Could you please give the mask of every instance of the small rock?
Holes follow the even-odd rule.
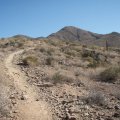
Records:
[[[39,99],[36,99],[36,101],[39,101]]]
[[[85,107],[84,105],[84,109],[89,110],[90,108],[90,107],[86,105]]]
[[[11,101],[13,105],[17,104],[15,100],[13,100]]]
[[[74,117],[70,117],[69,120],[78,120]]]
[[[109,118],[106,118],[106,120],[115,120],[111,117],[107,117]]]
[[[16,96],[12,95],[11,94],[10,99],[15,99],[15,97]]]
[[[89,113],[84,113],[85,116],[89,116]]]
[[[63,106],[65,103],[66,105],[66,101],[62,101]]]
[[[18,111],[16,110],[14,110],[13,113],[18,113]]]
[[[119,104],[118,106],[117,104],[115,107],[116,110],[119,110],[120,108]]]
[[[120,114],[118,113],[114,113],[114,115],[113,116],[117,118],[120,117]]]
[[[114,107],[109,105],[108,104],[107,109],[113,109]]]
[[[24,95],[22,95],[21,98],[21,100],[26,100],[28,98]]]

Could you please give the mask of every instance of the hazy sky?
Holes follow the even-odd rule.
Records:
[[[108,33],[114,31],[120,32],[120,0],[0,0],[0,37],[7,37],[12,36],[18,34],[22,34],[34,37],[45,36],[57,31],[63,27],[66,26],[74,26],[87,30],[98,33]]]

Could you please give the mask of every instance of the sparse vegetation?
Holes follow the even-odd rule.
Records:
[[[91,105],[94,104],[101,106],[105,106],[106,104],[106,98],[103,93],[95,91],[91,91],[86,99],[86,102]]]
[[[120,67],[110,67],[108,68],[102,72],[100,74],[100,80],[104,82],[108,82],[111,83],[116,82],[120,74]]]
[[[49,56],[46,58],[46,63],[44,64],[51,66],[49,65],[53,65],[54,58]]]
[[[100,119],[116,119],[113,115],[119,111],[120,109],[119,103],[120,99],[120,59],[120,48],[113,48],[110,39],[110,45],[107,51],[104,40],[99,43],[99,45],[104,45],[104,47],[101,47],[92,45],[95,41],[95,45],[97,45],[97,41],[95,39],[99,39],[100,35],[92,34],[92,38],[90,35],[91,33],[83,31],[82,35],[85,35],[85,39],[80,33],[80,37],[79,34],[80,31],[74,31],[72,35],[72,29],[68,29],[67,34],[60,38],[64,40],[59,40],[56,38],[37,38],[33,40],[34,38],[23,37],[19,36],[11,38],[6,38],[0,41],[0,65],[1,69],[0,74],[0,119],[3,120],[1,117],[2,116],[10,115],[11,117],[21,119],[21,115],[31,119],[31,116],[36,119],[36,117],[44,120],[44,115],[42,119],[40,114],[47,113],[49,117],[54,117],[55,114],[55,120],[58,119],[72,120],[81,119],[89,119],[93,120]],[[70,37],[67,37],[71,40],[66,40],[66,36],[70,33]],[[6,92],[5,86],[7,86],[9,93]],[[43,104],[43,108],[41,111],[41,104]],[[77,39],[73,40],[72,39],[79,37]],[[20,50],[21,47],[25,49]],[[56,36],[59,37],[60,33]],[[23,111],[24,107],[27,108]],[[89,35],[87,40],[87,34]],[[89,46],[89,40],[91,44]],[[3,84],[4,82],[4,86],[1,86]],[[29,107],[31,107],[30,112]],[[94,41],[91,40],[94,38]],[[84,45],[82,45],[84,41]]]
[[[54,75],[52,76],[52,80],[54,84],[61,83],[68,83],[68,84],[74,81],[73,79],[67,76],[61,74],[60,72],[58,72],[54,73]]]
[[[37,57],[33,56],[29,56],[25,57],[22,61],[23,65],[27,66],[31,66],[36,65],[38,64],[38,60]]]
[[[117,98],[119,101],[120,99],[120,91],[115,91],[114,95],[116,99]]]
[[[82,56],[83,60],[85,60],[89,62],[90,63],[86,66],[93,68],[95,68],[101,66],[107,66],[108,62],[107,64],[107,59],[106,55],[103,54],[105,53],[96,52],[95,50],[91,50],[87,49],[82,51]]]
[[[40,47],[40,52],[44,53],[45,51],[46,53],[46,50],[43,46],[41,49]],[[36,47],[36,49],[37,49],[37,48]]]
[[[94,68],[98,67],[99,63],[99,62],[93,59],[87,66],[93,68]]]
[[[54,49],[52,48],[47,48],[47,49],[43,47],[41,49],[40,47],[40,52],[41,52],[50,56],[54,53]]]

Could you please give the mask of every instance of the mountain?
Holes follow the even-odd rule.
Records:
[[[120,33],[115,32],[111,32],[113,33],[107,34],[103,36],[99,39],[94,42],[94,44],[101,46],[105,46],[106,40],[108,41],[108,45],[111,47],[120,47]]]
[[[57,32],[52,34],[47,37],[40,37],[34,38],[24,35],[17,35],[7,38],[1,38],[1,40],[16,40],[20,41],[29,40],[42,40],[47,38],[50,39],[68,40],[71,41],[78,41],[82,44],[89,45],[105,46],[106,44],[106,40],[110,48],[111,47],[120,47],[120,33],[114,32],[107,34],[99,34],[84,30],[76,27],[71,26],[67,26],[63,28]]]
[[[94,40],[99,39],[102,35],[94,33],[80,29],[72,26],[68,26],[63,28],[57,32],[52,34],[49,36],[48,35],[49,38],[53,37],[63,40],[72,40],[83,41]]]
[[[120,34],[116,32],[113,32],[109,34],[99,34],[84,30],[81,29],[76,27],[70,26],[66,26],[68,27],[65,27],[60,30],[59,31],[48,36],[49,39],[54,39],[52,38],[56,39],[65,40],[76,41],[80,41],[82,44],[91,45],[105,46],[106,42],[107,39],[109,46],[114,47],[120,47]]]

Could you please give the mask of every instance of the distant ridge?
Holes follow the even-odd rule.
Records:
[[[68,27],[65,27],[60,30],[59,31],[48,36],[49,38],[52,37],[53,37],[64,40],[76,40],[80,41],[89,40],[94,40],[98,39],[103,35],[98,34],[83,30],[79,28],[71,26],[66,26]]]
[[[79,41],[81,44],[90,45],[105,46],[106,45],[106,41],[107,41],[109,46],[112,47],[120,47],[120,33],[116,32],[114,32],[107,34],[99,34],[88,31],[72,26],[67,26],[63,28],[58,31],[58,32],[50,34],[48,37],[39,37],[35,38],[24,35],[17,35],[7,38],[1,38],[1,40],[5,39],[9,40],[13,39],[22,40],[36,40],[51,39],[67,40],[74,41]]]
[[[52,39],[53,38],[55,39],[75,41],[75,40],[87,45],[94,45],[105,46],[106,40],[108,41],[109,46],[114,47],[120,47],[120,33],[114,32],[113,32],[109,34],[99,34],[88,31],[72,26],[69,26],[65,27],[60,30],[59,31],[48,36],[48,38]]]

